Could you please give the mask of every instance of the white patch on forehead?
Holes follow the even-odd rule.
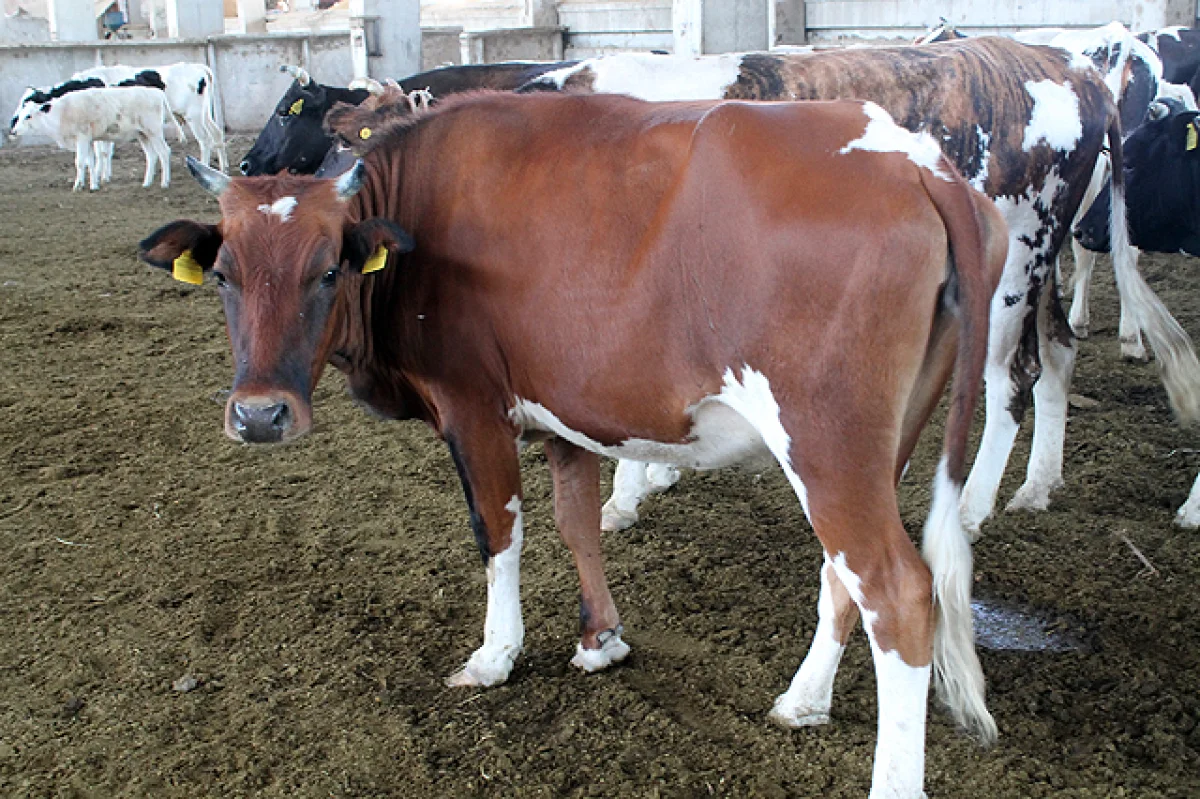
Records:
[[[278,199],[274,202],[270,204],[259,204],[258,210],[268,216],[275,215],[279,217],[282,223],[290,220],[292,212],[297,204],[297,200],[292,196],[286,196]]]
[[[942,152],[934,139],[927,132],[913,133],[897,125],[892,118],[881,106],[869,101],[863,103],[863,110],[868,119],[865,131],[861,137],[850,142],[840,150],[839,154],[847,154],[854,150],[904,153],[913,163],[930,171],[936,176],[945,180],[951,180],[950,176],[940,169]]]
[[[1035,101],[1030,120],[1026,128],[1022,146],[1026,152],[1031,151],[1034,146],[1043,143],[1055,150],[1070,151],[1079,142],[1083,132],[1078,99],[1072,87],[1049,80],[1025,82],[1025,89]]]

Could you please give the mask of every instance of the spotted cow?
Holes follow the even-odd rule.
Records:
[[[1075,361],[1075,341],[1058,297],[1057,258],[1090,183],[1106,138],[1111,139],[1114,159],[1120,161],[1120,134],[1113,94],[1090,60],[1056,48],[1028,46],[1003,37],[979,37],[918,47],[852,49],[793,55],[735,54],[694,58],[625,54],[590,60],[543,75],[522,90],[620,93],[652,100],[716,98],[774,100],[858,97],[880,103],[903,127],[932,135],[972,185],[995,200],[1011,230],[1008,263],[992,304],[990,350],[986,378],[986,422],[981,446],[963,497],[964,521],[975,532],[993,510],[1000,481],[1030,396],[1034,406],[1034,436],[1026,479],[1009,504],[1008,509],[1045,509],[1052,491],[1061,486],[1068,389]],[[1138,311],[1139,321],[1160,361],[1170,400],[1182,420],[1200,417],[1200,366],[1186,336],[1146,285],[1128,252],[1114,261],[1123,301]],[[605,511],[605,528],[617,529],[636,522],[638,504],[655,486],[639,464],[621,463]],[[1123,219],[1123,197],[1119,191],[1114,219]]]
[[[827,722],[836,661],[860,611],[870,638],[880,697],[872,795],[916,799],[922,795],[927,688],[932,674],[957,718],[987,741],[996,735],[970,630],[971,549],[957,513],[970,423],[986,355],[988,305],[1005,259],[1006,233],[996,207],[961,178],[930,135],[907,133],[874,103],[647,103],[625,97],[488,93],[463,96],[396,122],[376,125],[371,109],[350,109],[342,120],[364,161],[336,180],[287,175],[232,179],[193,163],[202,183],[220,199],[221,223],[173,222],[141,242],[142,258],[157,266],[216,272],[237,365],[225,431],[237,441],[273,442],[295,438],[311,427],[313,389],[331,355],[359,399],[386,417],[424,419],[445,439],[459,471],[489,580],[484,642],[449,684],[490,685],[506,680],[523,643],[518,572],[524,525],[518,446],[544,440],[554,479],[556,521],[581,573],[583,636],[572,663],[590,672],[628,655],[600,556],[599,454],[717,468],[766,455],[780,464],[829,556],[822,572],[821,621],[811,651],[771,715],[787,727]],[[953,396],[921,558],[900,521],[894,480],[953,372]]]

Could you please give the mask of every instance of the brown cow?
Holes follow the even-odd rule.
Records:
[[[460,474],[489,582],[484,642],[449,684],[490,685],[506,680],[524,641],[518,590],[522,519],[518,445],[544,439],[554,481],[556,522],[581,574],[582,635],[573,664],[590,672],[628,655],[600,556],[599,453],[711,468],[765,455],[779,461],[828,555],[822,576],[846,589],[827,592],[811,652],[771,715],[790,727],[827,721],[832,685],[823,682],[861,610],[872,646],[879,688],[879,726],[872,795],[918,798],[922,792],[926,698],[931,669],[955,717],[989,741],[995,733],[971,636],[971,550],[958,516],[968,430],[986,357],[988,305],[1004,263],[1007,233],[996,208],[961,179],[930,137],[907,133],[873,103],[645,103],[623,97],[484,94],[462,98],[381,128],[356,128],[364,160],[337,180],[290,176],[231,179],[191,161],[192,172],[220,199],[221,223],[172,222],[141,242],[141,258],[159,267],[214,269],[237,365],[225,432],[240,442],[275,442],[304,434],[311,426],[311,394],[328,359],[345,371],[354,395],[386,417],[424,419],[445,438]],[[921,559],[900,522],[894,483],[952,371],[955,390]]]

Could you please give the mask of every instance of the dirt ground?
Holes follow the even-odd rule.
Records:
[[[236,446],[221,436],[219,394],[232,380],[223,321],[212,286],[191,288],[135,261],[135,243],[160,224],[185,215],[214,221],[215,206],[188,177],[175,147],[176,184],[142,190],[140,152],[120,150],[114,183],[97,194],[71,193],[71,155],[53,150],[0,150],[0,777],[3,797],[332,797],[651,796],[862,797],[868,790],[875,732],[875,688],[865,636],[855,636],[838,676],[831,726],[799,731],[777,730],[764,716],[799,665],[814,629],[820,548],[781,475],[732,472],[693,475],[648,505],[640,527],[605,538],[609,574],[634,655],[608,673],[584,676],[567,665],[576,641],[577,583],[567,552],[552,528],[547,469],[539,447],[527,453],[526,650],[507,685],[484,691],[447,689],[442,682],[481,641],[485,580],[446,447],[421,425],[377,422],[349,402],[339,375],[329,374],[317,392],[317,431],[301,443],[271,450]],[[1045,514],[999,514],[976,547],[977,595],[1042,614],[1087,645],[1070,653],[980,650],[1001,741],[983,751],[934,706],[927,740],[929,797],[1200,797],[1200,534],[1171,526],[1200,465],[1200,435],[1174,426],[1154,366],[1119,360],[1111,269],[1101,260],[1091,339],[1082,343],[1073,391],[1099,404],[1071,411],[1064,487]],[[1142,269],[1190,332],[1200,334],[1200,267],[1184,257],[1148,257]],[[941,426],[936,426],[900,490],[906,525],[916,535],[924,519]],[[1001,493],[1003,502],[1019,484],[1029,446],[1026,426]]]

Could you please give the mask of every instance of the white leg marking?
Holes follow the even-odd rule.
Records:
[[[767,718],[779,725],[792,728],[827,724],[830,720],[833,685],[844,647],[835,637],[836,617],[829,578],[834,567],[827,557],[821,571],[821,586],[818,604],[818,625],[808,652],[786,692],[777,697]]]
[[[603,507],[601,529],[605,531],[625,530],[638,522],[638,505],[654,491],[647,479],[647,465],[637,461],[619,459],[615,470],[613,484],[613,492]]]
[[[657,493],[665,491],[677,483],[680,478],[680,472],[678,468],[668,464],[661,464],[651,463],[646,465],[646,477],[653,491]]]
[[[1000,364],[989,363],[985,375],[986,421],[980,447],[963,493],[961,506],[964,526],[970,534],[977,537],[982,523],[990,516],[994,507],[1001,479],[1019,427],[1008,409],[1016,389],[1012,385],[1007,362]]]
[[[592,650],[583,648],[582,643],[577,643],[576,653],[570,662],[574,666],[587,673],[592,673],[605,669],[611,665],[625,659],[631,651],[629,646],[620,638],[621,628],[599,635],[601,645],[599,649]]]
[[[1119,337],[1122,357],[1139,361],[1148,361],[1148,356],[1142,338],[1142,333],[1132,308],[1128,308],[1123,301],[1120,305]],[[1134,249],[1133,256],[1135,264],[1139,253]]]
[[[1200,474],[1198,474],[1189,497],[1179,509],[1176,518],[1176,524],[1182,527],[1192,529],[1200,528]]]
[[[520,557],[523,540],[522,510],[519,498],[515,496],[505,507],[515,515],[510,546],[502,552],[493,555],[489,560],[487,568],[488,592],[484,639],[483,645],[473,653],[465,665],[445,681],[450,686],[490,686],[505,682],[522,648],[524,631],[520,602]]]
[[[923,798],[924,749],[928,690],[931,666],[913,667],[905,663],[896,652],[880,650],[872,635],[871,646],[876,675],[879,714],[877,740],[871,790],[868,799],[919,799]]]
[[[1078,338],[1087,338],[1090,331],[1090,310],[1089,303],[1090,287],[1097,254],[1083,248],[1073,237],[1072,246],[1075,264],[1073,297],[1069,318],[1070,325]]]

